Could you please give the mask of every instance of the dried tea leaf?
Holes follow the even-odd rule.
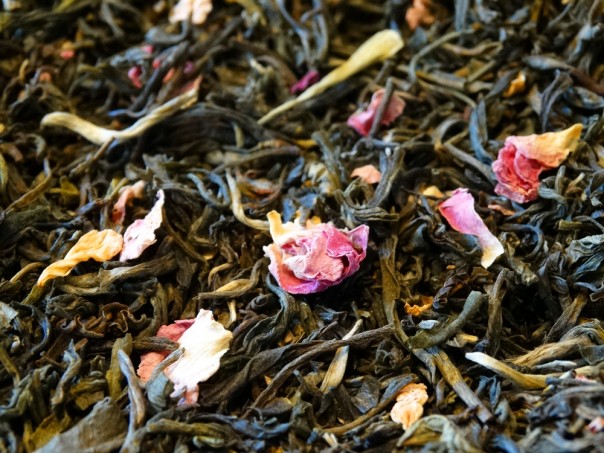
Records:
[[[109,398],[105,398],[94,406],[92,410],[88,415],[69,430],[54,437],[35,453],[75,452],[92,453],[110,452],[120,447],[126,435],[127,429],[127,424],[118,405]]]
[[[138,258],[148,247],[156,242],[155,232],[161,225],[163,218],[162,212],[164,203],[164,192],[160,189],[157,194],[157,200],[148,214],[142,219],[135,220],[127,229],[124,234],[124,240],[123,249],[120,255],[120,261],[125,261]]]
[[[123,239],[120,234],[112,230],[92,230],[82,236],[74,246],[68,252],[63,259],[49,265],[42,273],[37,281],[37,285],[41,287],[49,280],[68,275],[77,264],[92,259],[99,262],[103,262],[109,260],[122,250],[123,244]]]

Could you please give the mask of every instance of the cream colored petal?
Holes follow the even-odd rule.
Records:
[[[175,363],[166,369],[165,373],[173,383],[175,388],[172,396],[179,396],[184,395],[180,402],[188,404],[195,404],[198,396],[198,383],[205,381],[218,371],[220,364],[220,359],[228,350],[233,334],[219,323],[215,321],[211,311],[202,309],[198,314],[194,323],[181,337],[178,342],[184,350],[183,356]]]

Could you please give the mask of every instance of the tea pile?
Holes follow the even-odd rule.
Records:
[[[362,0],[156,0],[5,0],[0,15],[0,376],[0,450],[8,452],[367,451],[601,451],[604,440],[604,38],[604,1],[579,0],[526,1]]]

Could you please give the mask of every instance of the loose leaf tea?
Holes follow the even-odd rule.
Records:
[[[602,451],[604,431],[604,50],[603,1],[286,0],[152,0],[4,0],[0,14],[0,434],[1,452],[426,452],[581,452]]]

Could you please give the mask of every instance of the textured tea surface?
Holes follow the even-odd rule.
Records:
[[[601,451],[604,440],[604,330],[602,326],[604,287],[604,122],[603,1],[438,1],[238,0],[218,2],[90,0],[6,1],[0,16],[0,356],[0,451],[209,451]],[[169,380],[186,361],[214,353],[197,390],[188,378],[185,400]],[[195,349],[185,332],[201,312],[222,344]],[[291,235],[270,249],[282,267],[270,263],[265,251],[275,240],[266,215],[275,210]],[[561,142],[551,138],[505,139],[567,130],[577,134],[554,157],[543,160]],[[526,197],[497,188],[503,171],[514,184],[529,184]],[[294,291],[275,269],[288,272],[314,291]],[[142,357],[155,358],[143,382],[136,373]],[[343,246],[323,245],[324,235],[341,234]],[[539,143],[536,157],[515,143]],[[461,204],[451,197],[456,189],[468,189]],[[366,245],[354,235],[368,227]]]

